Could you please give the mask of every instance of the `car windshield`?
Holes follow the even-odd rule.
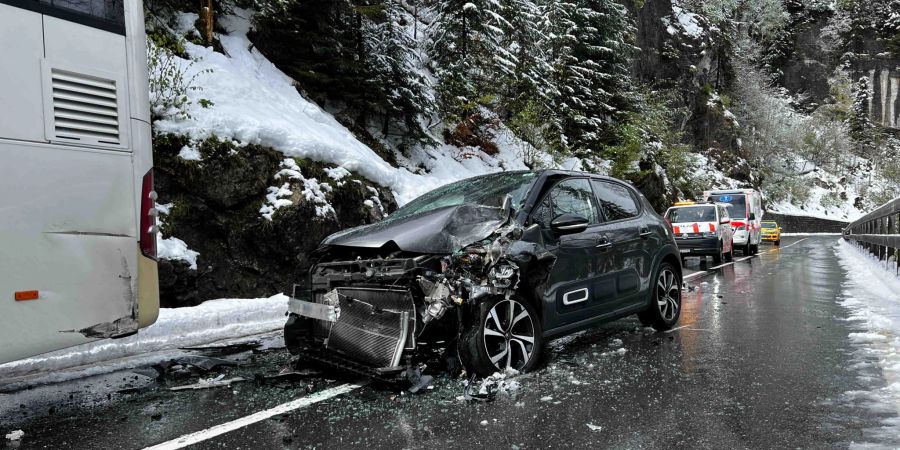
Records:
[[[776,228],[776,224],[774,223],[768,222],[763,222],[761,225],[762,228]]]
[[[744,194],[715,194],[717,195],[712,195],[707,199],[710,201],[725,203],[730,204],[727,208],[730,218],[744,218],[747,216],[746,211],[746,199]]]
[[[492,207],[501,207],[504,198],[508,193],[512,198],[512,207],[516,209],[520,208],[536,176],[534,172],[519,172],[504,172],[462,180],[444,186],[431,191],[417,198],[391,214],[388,219],[402,218],[445,207],[468,203]]]
[[[667,214],[668,220],[673,223],[694,222],[715,222],[716,219],[715,206],[691,206],[689,207],[681,207],[670,209]]]

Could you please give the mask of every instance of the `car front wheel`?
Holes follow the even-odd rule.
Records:
[[[480,305],[474,323],[470,324],[460,339],[458,348],[460,359],[467,371],[482,376],[488,376],[495,372],[501,372],[509,368],[522,372],[526,372],[534,368],[539,362],[543,348],[542,328],[539,317],[534,307],[528,302],[515,298],[497,298]]]
[[[645,326],[650,326],[659,331],[671,329],[677,323],[681,310],[681,278],[676,268],[664,261],[660,266],[657,272],[655,283],[652,287],[652,304],[637,316]]]

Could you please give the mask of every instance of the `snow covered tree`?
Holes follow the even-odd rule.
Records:
[[[875,127],[871,121],[869,116],[868,109],[873,93],[869,83],[869,78],[864,76],[860,78],[854,87],[853,96],[853,103],[847,120],[850,136],[856,143],[863,156],[870,154],[875,148],[877,139]]]
[[[503,17],[504,6],[496,0],[433,0],[431,6],[435,13],[435,19],[430,25],[428,51],[432,68],[438,79],[438,101],[443,116],[457,122],[472,112],[479,103],[483,103],[486,97],[497,95],[498,79],[511,76],[515,70],[516,58],[504,45],[504,30],[510,28],[510,23]]]
[[[564,35],[557,37],[551,52],[554,56],[554,80],[558,89],[558,96],[552,103],[558,111],[563,137],[559,142],[576,154],[582,156],[599,155],[604,146],[615,141],[615,121],[619,114],[630,108],[634,92],[629,73],[630,56],[635,48],[629,43],[634,30],[626,9],[614,0],[577,0],[574,9],[568,12],[559,11],[560,19],[570,24]]]
[[[379,99],[378,106],[382,115],[381,131],[384,136],[399,136],[401,140],[428,141],[427,134],[421,125],[420,118],[432,111],[433,100],[428,94],[428,81],[420,71],[420,62],[417,44],[406,31],[402,7],[394,0],[386,0],[376,20],[371,21],[365,30],[367,43],[371,48],[366,53],[369,65],[372,69],[382,90],[383,97]]]
[[[543,45],[546,41],[541,23],[543,11],[538,4],[531,0],[502,0],[508,24],[503,36],[503,47],[509,49],[515,63],[512,73],[505,82],[501,102],[512,113],[526,108],[526,104],[538,97],[547,99],[546,92],[552,67],[548,63]]]

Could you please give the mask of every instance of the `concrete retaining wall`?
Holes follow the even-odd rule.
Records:
[[[773,213],[768,211],[764,213],[763,220],[774,220],[780,225],[783,233],[840,233],[844,227],[848,226],[848,222],[811,217],[790,215]]]

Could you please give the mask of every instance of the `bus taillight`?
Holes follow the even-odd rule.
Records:
[[[143,255],[154,260],[157,260],[157,248],[156,233],[158,232],[157,221],[157,217],[158,213],[155,207],[155,202],[157,198],[157,194],[154,190],[154,185],[153,168],[143,176],[142,185],[140,215],[140,233],[139,235],[141,251]]]

